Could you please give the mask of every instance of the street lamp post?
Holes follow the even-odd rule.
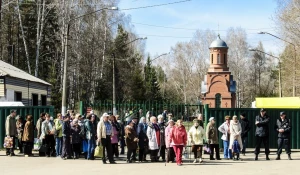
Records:
[[[112,55],[113,57],[113,66],[112,64],[113,68],[113,115],[116,115],[117,114],[116,107],[116,93],[115,89],[116,91],[115,82],[115,58],[116,60],[115,55],[114,51]],[[123,45],[118,47],[119,48],[127,46],[129,44],[134,42],[138,40],[145,40],[148,38],[146,37],[142,38],[137,38]]]
[[[279,81],[278,79],[279,83],[279,96],[281,99],[282,95],[282,89],[281,74],[281,62],[280,58],[267,53],[260,50],[255,49],[251,49],[250,47],[249,51],[259,52],[270,56],[275,58],[278,59],[279,72],[278,77]]]
[[[296,48],[295,44],[292,43],[277,36],[268,32],[264,32],[260,31],[260,32],[257,33],[260,34],[267,34],[276,38],[290,44],[294,47],[294,57],[293,72],[293,97],[297,96],[296,95],[296,59],[297,55],[296,52]]]
[[[118,8],[116,7],[111,7],[109,8],[103,8],[89,13],[83,14],[85,15],[78,16],[69,20],[67,24],[67,29],[66,34],[64,38],[65,38],[65,43],[64,50],[65,48],[64,64],[63,81],[62,101],[62,112],[61,110],[63,117],[66,113],[66,100],[67,82],[67,70],[68,52],[68,39],[70,28],[71,22],[83,17],[86,16],[96,13],[103,10],[118,10]]]

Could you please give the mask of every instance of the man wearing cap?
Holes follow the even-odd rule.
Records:
[[[255,120],[256,130],[256,134],[255,132],[256,137],[255,158],[255,160],[258,160],[258,154],[260,153],[260,149],[262,142],[264,143],[266,158],[266,160],[270,160],[269,157],[270,150],[269,149],[269,125],[270,119],[268,115],[267,116],[266,111],[265,109],[261,109],[260,111],[260,115],[256,116],[256,122]]]
[[[102,117],[102,120],[98,123],[97,128],[97,141],[99,144],[100,140],[103,147],[103,160],[102,158],[103,164],[106,164],[106,155],[105,153],[107,149],[107,156],[111,164],[115,164],[116,163],[113,159],[112,149],[111,138],[112,137],[114,133],[113,132],[112,126],[108,120],[109,114],[105,113],[104,113]]]
[[[276,160],[280,160],[280,154],[282,153],[282,149],[284,145],[285,150],[288,155],[288,159],[291,160],[292,160],[291,157],[290,140],[291,123],[289,119],[286,118],[286,113],[284,112],[280,112],[280,117],[276,122],[276,126],[275,128],[278,133],[278,145],[277,156]]]
[[[12,110],[9,112],[11,112],[9,116],[7,116],[6,123],[5,122],[6,135],[7,137],[11,137],[13,142],[12,148],[7,148],[6,151],[6,155],[15,156],[14,151],[15,143],[15,139],[18,134],[17,131],[16,123],[15,119],[17,112],[16,114],[16,110]]]
[[[214,150],[215,148],[216,155],[216,159],[218,160],[222,160],[220,159],[219,148],[218,137],[218,133],[217,129],[215,125],[215,119],[214,117],[210,117],[209,122],[207,125],[206,130],[206,134],[207,142],[209,145],[211,151],[210,154],[210,160],[216,160],[212,157],[214,157]]]

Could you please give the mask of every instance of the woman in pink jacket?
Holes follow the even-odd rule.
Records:
[[[174,145],[173,146],[176,156],[176,161],[177,165],[181,166],[182,164],[182,157],[183,147],[185,147],[187,143],[187,133],[185,127],[183,125],[183,121],[181,120],[177,120],[176,125],[173,127],[172,132],[170,136],[170,143]]]
[[[172,130],[174,127],[175,122],[173,120],[169,120],[168,125],[165,130],[165,139],[167,151],[167,155],[166,162],[174,162],[175,154],[173,147],[173,146],[170,142],[170,136],[172,132]]]

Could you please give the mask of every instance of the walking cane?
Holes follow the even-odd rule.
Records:
[[[166,167],[166,163],[168,159],[167,156],[167,149],[168,151],[167,147],[165,153],[165,159],[166,157],[165,161],[165,165]]]

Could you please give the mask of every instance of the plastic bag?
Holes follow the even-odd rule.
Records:
[[[38,138],[34,138],[34,146],[33,150],[39,150],[42,144],[42,141],[39,139]]]
[[[6,148],[12,148],[13,146],[13,137],[8,137],[10,136],[4,138],[4,143],[3,147]]]
[[[102,158],[103,156],[103,146],[99,145],[95,148],[94,155],[95,157],[99,157]]]

